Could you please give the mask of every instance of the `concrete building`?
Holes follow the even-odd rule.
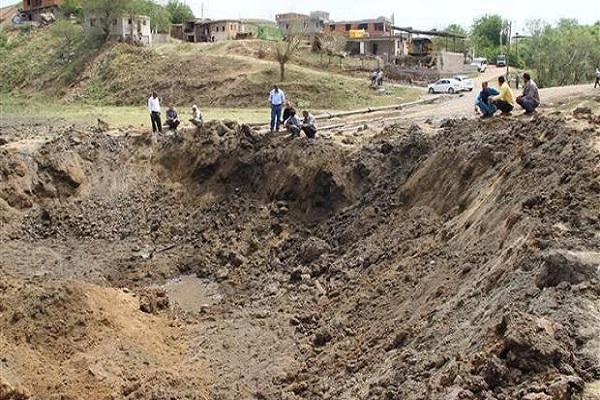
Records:
[[[229,40],[233,40],[240,37],[246,37],[245,24],[240,20],[233,20],[227,19],[219,20],[198,19],[191,21],[187,21],[183,23],[182,28],[176,27],[172,30],[172,36],[188,42],[203,42]]]
[[[309,15],[296,13],[288,13],[276,15],[276,21],[279,28],[282,32],[285,35],[293,29],[299,30],[303,33],[310,34],[320,33],[325,31],[327,26],[330,24],[329,13],[324,11],[312,11]]]
[[[40,21],[40,14],[52,13],[56,12],[61,3],[61,0],[22,0],[22,11],[26,16],[29,21]]]
[[[146,16],[123,16],[119,18],[115,18],[111,23],[109,37],[116,39],[125,39],[129,38],[137,40],[146,45],[152,44],[152,35],[150,25],[150,17]],[[98,34],[103,34],[103,21],[98,17],[94,15],[85,15],[83,26],[85,31]]]
[[[385,17],[377,17],[379,18],[353,21],[349,21],[329,22],[329,31],[332,32],[342,33],[349,37],[351,31],[360,31],[364,32],[365,36],[372,37],[393,36],[395,32],[392,19]]]

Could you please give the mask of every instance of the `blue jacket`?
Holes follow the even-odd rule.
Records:
[[[499,94],[500,92],[494,88],[489,87],[485,90],[481,90],[476,100],[475,104],[479,104],[480,102],[487,103],[488,103],[488,99],[490,96],[494,96]]]

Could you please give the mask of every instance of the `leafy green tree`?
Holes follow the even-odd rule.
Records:
[[[434,45],[434,49],[443,49],[454,52],[466,54],[468,53],[469,43],[468,38],[469,36],[467,30],[459,24],[451,24],[443,30],[445,32],[463,36],[465,37],[465,39],[453,38],[437,37],[432,40]]]
[[[494,59],[496,55],[503,52],[501,45],[508,43],[508,30],[506,29],[508,22],[504,20],[498,15],[485,15],[475,20],[471,28],[470,37],[471,44],[477,56],[484,56],[490,59]]]
[[[195,18],[194,14],[190,7],[186,4],[178,0],[169,0],[165,7],[170,16],[171,23],[176,24],[180,24],[186,21],[194,20]]]
[[[113,21],[120,18],[125,15],[137,15],[144,6],[144,0],[86,0],[83,4],[83,11],[84,15],[93,16],[96,18],[101,27],[104,40],[108,39]]]
[[[519,56],[523,61],[525,67],[533,72],[534,78],[540,86],[552,86],[582,83],[593,79],[594,71],[600,60],[600,33],[597,26],[579,25],[576,20],[563,19],[555,26],[537,21],[529,23],[529,37],[524,40],[520,40],[517,49]]]
[[[171,16],[169,12],[166,7],[160,5],[151,0],[145,0],[142,8],[143,14],[148,15],[150,18],[151,31],[161,33],[166,33],[170,32],[171,24]]]
[[[59,11],[61,15],[67,18],[74,16],[80,16],[82,11],[82,7],[81,0],[62,0],[62,1],[59,7]]]
[[[51,32],[52,36],[58,40],[62,49],[66,51],[71,51],[74,47],[74,45],[78,43],[82,37],[82,30],[81,25],[75,24],[68,20],[62,19],[52,24],[50,32]]]

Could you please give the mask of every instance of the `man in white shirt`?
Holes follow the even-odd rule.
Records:
[[[148,109],[150,114],[152,125],[153,133],[157,132],[162,133],[162,125],[160,115],[160,102],[157,93],[153,92],[151,97],[148,100]]]
[[[286,101],[284,92],[275,84],[269,95],[269,101],[271,108],[271,112],[270,131],[273,132],[274,130],[279,131],[281,120],[282,106]]]

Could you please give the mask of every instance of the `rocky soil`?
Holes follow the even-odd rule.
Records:
[[[592,113],[579,113],[576,125],[559,116],[536,116],[532,119],[448,120],[432,128],[400,122],[375,133],[347,133],[310,141],[258,133],[231,121],[209,123],[203,128],[155,139],[137,130],[107,132],[59,123],[27,127],[15,121],[3,121],[0,150],[0,399],[430,399],[545,400],[598,399],[600,376],[600,274],[600,152],[599,121]]]

